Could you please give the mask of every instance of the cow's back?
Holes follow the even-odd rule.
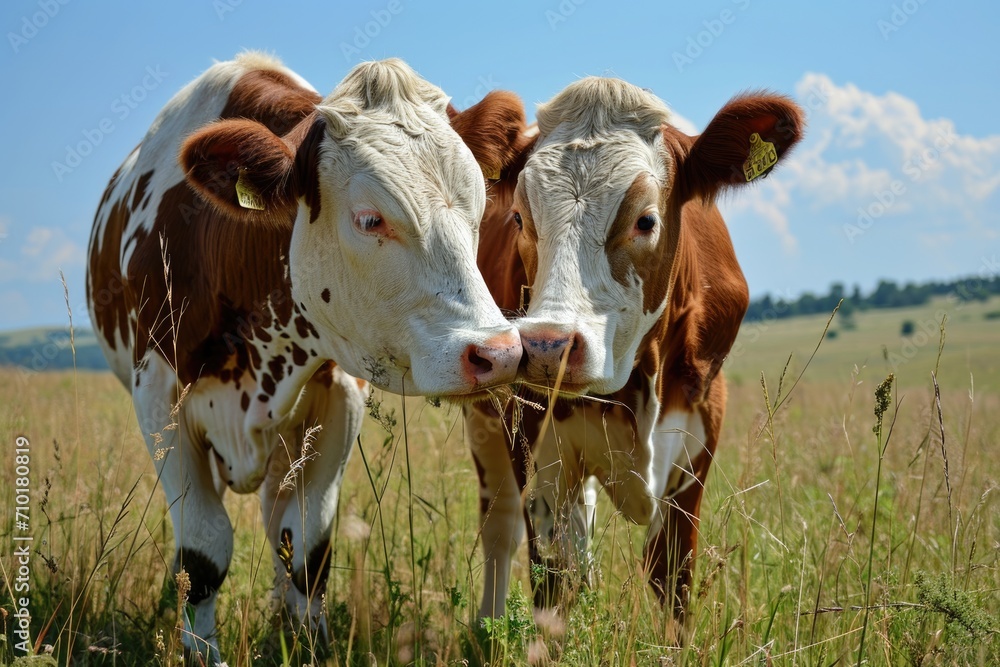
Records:
[[[247,118],[259,121],[280,136],[311,112],[321,97],[298,77],[266,56],[243,54],[234,61],[216,64],[174,96],[159,114],[144,138],[113,176],[99,205],[90,241],[88,272],[88,301],[94,327],[115,374],[127,387],[135,365],[153,345],[175,368],[184,384],[204,375],[219,374],[226,363],[247,369],[248,346],[240,344],[260,324],[269,324],[273,311],[287,320],[292,309],[286,268],[290,230],[253,227],[219,213],[188,186],[177,158],[182,141],[195,130],[220,118]]]

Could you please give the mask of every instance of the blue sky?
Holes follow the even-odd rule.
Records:
[[[85,254],[93,214],[108,179],[170,96],[211,64],[247,48],[271,51],[325,94],[359,61],[397,55],[450,94],[458,107],[468,106],[493,87],[515,90],[530,110],[582,75],[613,75],[651,89],[671,105],[690,132],[702,128],[731,95],[749,88],[767,88],[792,95],[808,109],[808,137],[783,167],[758,185],[729,196],[721,203],[753,295],[795,296],[806,290],[825,291],[834,280],[871,290],[881,277],[900,281],[996,274],[1000,269],[1000,47],[1000,3],[878,0],[815,3],[753,0],[636,3],[595,0],[448,4],[397,0],[321,4],[232,0],[168,3],[9,0],[0,6],[0,72],[7,92],[0,113],[4,159],[0,161],[0,329],[67,323],[59,269],[65,273],[76,324],[85,323],[84,280]]]

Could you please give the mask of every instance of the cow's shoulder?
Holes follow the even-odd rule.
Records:
[[[175,365],[183,382],[221,373],[227,365],[253,366],[245,351],[249,340],[264,335],[261,331],[291,326],[292,308],[287,262],[292,227],[253,225],[231,218],[196,193],[176,170],[177,150],[187,134],[178,130],[168,137],[158,136],[142,148],[140,169],[174,171],[176,178],[151,179],[157,188],[151,208],[139,210],[146,198],[133,196],[116,203],[122,216],[133,218],[123,250],[124,279],[129,288],[126,297],[135,320],[134,358],[141,359],[151,345]],[[218,65],[201,77],[201,90],[187,93],[188,105],[170,103],[163,112],[180,118],[159,119],[153,127],[197,130],[198,105],[218,108],[213,119],[241,118],[258,121],[277,134],[284,135],[313,111],[321,97],[296,75],[265,56],[250,53]]]

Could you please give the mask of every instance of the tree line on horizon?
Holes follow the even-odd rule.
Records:
[[[989,277],[971,277],[948,281],[934,281],[923,283],[908,282],[901,286],[893,280],[881,279],[875,289],[865,295],[856,284],[849,295],[843,282],[834,282],[827,294],[821,296],[808,291],[795,299],[774,298],[769,294],[752,300],[743,321],[748,322],[788,318],[796,316],[831,313],[842,299],[840,314],[846,316],[858,311],[887,308],[896,308],[925,305],[934,297],[951,297],[962,303],[988,300],[991,296],[1000,295],[1000,274]]]

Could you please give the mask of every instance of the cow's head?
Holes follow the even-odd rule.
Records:
[[[475,265],[479,226],[486,200],[480,166],[447,120],[447,97],[399,60],[388,60],[358,65],[312,114],[283,137],[252,120],[217,121],[191,136],[182,147],[181,160],[190,183],[224,213],[253,225],[293,225],[289,260],[293,298],[316,329],[330,356],[348,372],[394,392],[441,395],[468,393],[513,380],[522,353],[517,333],[494,304]]]
[[[764,175],[799,140],[803,127],[802,110],[784,96],[760,93],[738,95],[722,108],[701,135],[692,138],[670,125],[670,110],[652,94],[620,80],[594,77],[575,82],[538,110],[538,136],[520,155],[508,158],[508,165],[521,168],[511,202],[511,217],[520,230],[517,244],[531,290],[526,315],[517,321],[525,356],[523,379],[551,386],[565,362],[561,387],[570,392],[612,393],[624,386],[637,361],[639,345],[665,313],[675,274],[682,206],[696,199],[708,206],[720,190],[746,185],[750,176]],[[465,113],[482,113],[474,107]],[[488,98],[480,104],[496,104]]]

